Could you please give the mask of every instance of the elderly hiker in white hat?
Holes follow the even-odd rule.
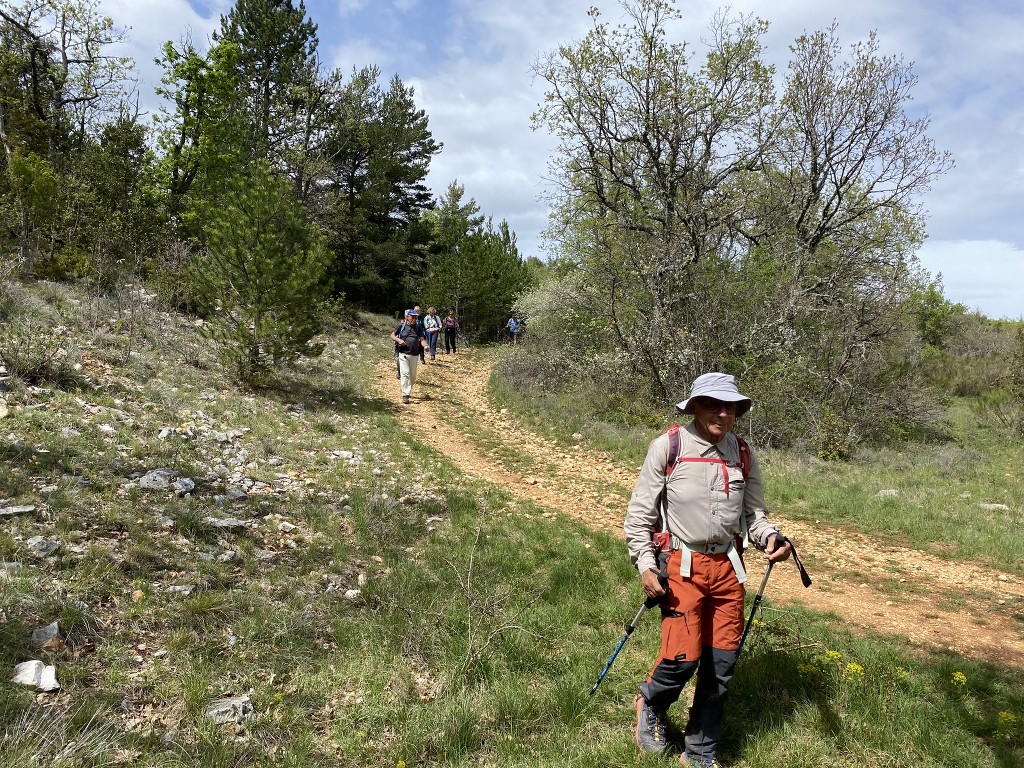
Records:
[[[402,402],[406,404],[410,403],[412,389],[416,381],[417,363],[427,344],[423,327],[419,322],[418,308],[406,310],[403,321],[398,325],[390,337],[395,344],[395,352],[398,364],[398,372],[401,384]]]
[[[739,392],[733,376],[718,372],[703,374],[693,382],[690,397],[675,407],[694,418],[683,427],[674,426],[652,441],[629,503],[624,525],[629,554],[641,576],[645,598],[662,598],[662,642],[657,661],[637,696],[636,740],[644,751],[661,752],[667,747],[665,734],[666,714],[694,673],[697,677],[693,703],[685,729],[682,762],[702,768],[720,768],[716,752],[722,729],[725,694],[734,671],[743,628],[745,570],[741,553],[749,541],[772,562],[790,557],[791,546],[768,520],[759,465],[754,452],[732,432],[736,421],[751,408],[751,400]]]

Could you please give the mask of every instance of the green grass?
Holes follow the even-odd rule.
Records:
[[[37,513],[0,522],[3,558],[26,563],[20,575],[0,575],[0,667],[37,657],[58,667],[60,697],[0,684],[0,768],[30,766],[553,766],[673,765],[676,756],[645,757],[632,744],[633,697],[658,648],[657,621],[647,616],[592,699],[586,695],[640,602],[640,588],[619,541],[461,476],[439,451],[411,443],[386,403],[363,389],[375,360],[388,357],[387,323],[380,321],[367,332],[341,330],[322,359],[265,393],[241,392],[206,365],[185,324],[169,317],[153,345],[114,372],[114,383],[41,395],[19,388],[7,398],[12,411],[0,426],[0,497],[38,505]],[[981,664],[950,654],[923,656],[890,639],[849,634],[837,618],[767,604],[738,668],[728,712],[722,755],[734,766],[1024,766],[1024,671]],[[779,456],[771,464],[773,491],[811,516],[842,497],[827,495],[822,478],[873,488],[870,471]],[[131,477],[158,466],[175,468],[198,481],[192,499],[125,488]],[[255,711],[242,725],[213,725],[203,712],[218,697],[249,695]],[[897,510],[932,493],[916,457],[891,476],[904,480]],[[269,486],[243,502],[215,503],[236,470]],[[106,439],[80,402],[127,413],[134,423]],[[34,650],[27,639],[31,629],[56,618],[66,634],[65,646]],[[584,438],[611,452],[630,449],[626,431],[596,426]],[[52,563],[27,556],[24,541],[41,533],[63,545]],[[258,520],[254,529],[224,532],[205,521],[210,516]],[[1010,480],[988,485],[951,460],[966,487],[1014,490]],[[233,428],[246,430],[229,445],[209,436]],[[359,454],[358,467],[334,456],[341,449]],[[360,358],[344,354],[349,342],[360,344]],[[873,514],[894,516],[888,499]],[[60,489],[48,500],[39,488],[53,484]],[[195,590],[186,596],[168,588],[189,584]],[[851,527],[869,511],[848,512]],[[164,426],[180,430],[161,440]]]

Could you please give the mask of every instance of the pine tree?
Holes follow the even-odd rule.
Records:
[[[274,369],[304,356],[318,356],[324,347],[312,340],[322,330],[317,312],[323,295],[323,280],[329,256],[320,233],[308,222],[287,181],[273,175],[267,163],[255,163],[248,174],[239,174],[230,181],[220,207],[212,212],[206,232],[207,254],[192,263],[191,273],[198,306],[207,319],[204,333],[218,345],[223,360],[244,383],[261,384]]]
[[[302,0],[296,5],[290,0],[238,0],[229,13],[221,18],[221,30],[214,38],[235,45],[238,53],[236,62],[241,108],[247,119],[249,133],[248,144],[255,158],[277,158],[295,142],[301,140],[303,126],[302,113],[307,101],[297,91],[315,82],[317,73],[316,50],[318,45],[317,26],[306,18],[306,9]]]
[[[327,144],[332,163],[326,187],[329,191],[325,205],[332,231],[329,242],[337,256],[331,270],[335,288],[363,307],[388,310],[407,292],[409,282],[418,282],[423,272],[423,254],[429,241],[430,229],[421,225],[421,218],[431,205],[431,196],[424,183],[432,157],[442,146],[433,140],[424,111],[415,107],[413,90],[394,77],[386,91],[379,85],[380,71],[374,66],[356,72],[342,91],[333,128]]]

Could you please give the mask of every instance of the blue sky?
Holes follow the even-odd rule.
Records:
[[[912,109],[931,116],[930,136],[956,159],[956,167],[935,183],[922,201],[928,213],[928,239],[918,256],[931,274],[942,273],[947,297],[993,317],[1024,318],[1024,79],[1024,7],[1016,0],[901,0],[775,0],[731,0],[733,11],[758,13],[772,24],[765,40],[768,59],[784,72],[789,43],[798,35],[837,22],[839,38],[848,45],[876,30],[884,54],[903,54],[919,77]],[[418,104],[427,111],[434,137],[445,145],[435,160],[427,182],[439,194],[456,178],[489,216],[508,220],[525,255],[544,255],[540,235],[548,214],[540,197],[554,141],[547,135],[531,130],[529,117],[543,95],[543,83],[533,81],[528,68],[538,55],[583,36],[591,24],[585,10],[595,4],[612,24],[622,16],[615,0],[306,0],[309,16],[319,25],[320,54],[325,64],[343,71],[375,63],[387,78],[396,73],[416,90]],[[221,0],[100,0],[100,6],[118,25],[130,27],[128,52],[138,63],[142,104],[156,106],[152,91],[160,76],[152,61],[162,42],[190,35],[196,43],[204,42],[232,3]],[[705,0],[679,0],[685,18],[678,35],[699,51],[701,36],[718,4]]]

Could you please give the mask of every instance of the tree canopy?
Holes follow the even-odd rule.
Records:
[[[760,43],[768,24],[758,18],[719,13],[712,21],[706,54],[698,58],[668,32],[679,14],[670,0],[623,1],[624,22],[612,28],[592,9],[593,27],[586,37],[540,57],[533,70],[548,86],[533,122],[560,137],[560,147],[552,162],[554,219],[546,237],[560,254],[558,280],[578,271],[591,288],[589,312],[604,317],[603,352],[627,365],[653,401],[675,402],[696,374],[723,369],[741,375],[762,404],[753,419],[766,438],[790,441],[821,428],[846,430],[843,440],[883,433],[894,424],[894,406],[921,405],[920,371],[912,365],[914,342],[903,307],[925,279],[913,256],[924,234],[919,197],[952,162],[927,136],[927,118],[909,118],[906,108],[916,78],[902,58],[880,56],[875,35],[843,52],[835,27],[798,37],[780,94]]]
[[[324,237],[330,262],[324,276],[325,287],[354,306],[390,311],[420,297],[433,230],[425,216],[436,202],[425,182],[433,158],[441,151],[413,89],[396,74],[388,78],[373,64],[346,73],[326,68],[318,57],[318,31],[303,3],[290,0],[238,0],[224,13],[210,43],[197,46],[187,38],[164,44],[156,57],[164,72],[157,92],[164,100],[151,126],[139,120],[132,61],[109,53],[127,34],[99,12],[97,0],[26,0],[22,5],[0,8],[0,219],[12,237],[26,272],[44,277],[85,278],[127,260],[144,276],[168,286],[187,279],[187,256],[206,249],[207,223],[229,191],[233,177],[262,163],[292,185],[292,193]],[[191,306],[189,288],[174,291],[179,306]]]

